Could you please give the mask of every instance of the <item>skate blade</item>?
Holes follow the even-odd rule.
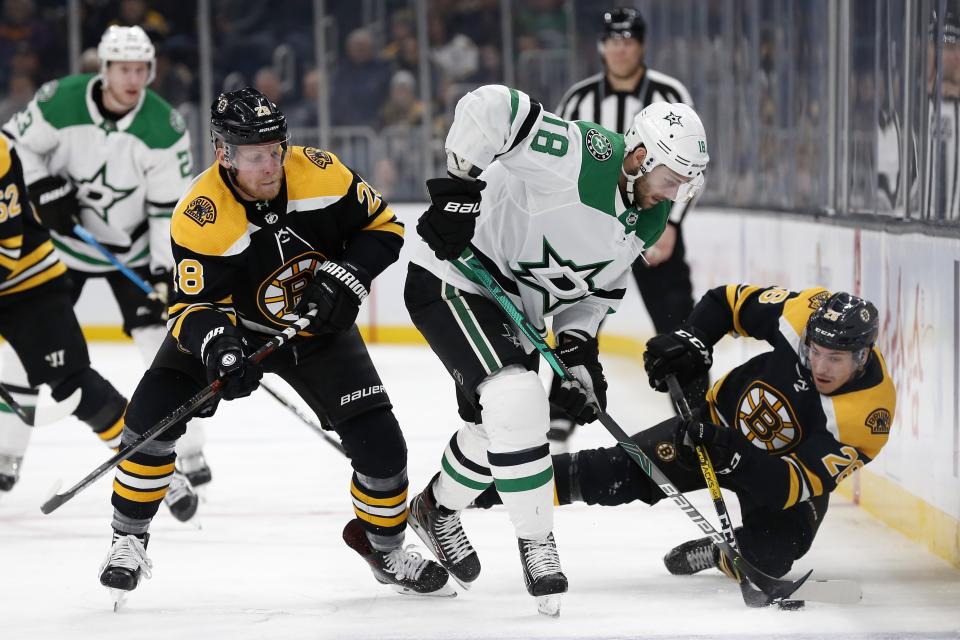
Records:
[[[551,595],[537,596],[537,602],[538,610],[540,614],[552,617],[559,617],[560,612],[561,598],[562,594],[549,594]]]
[[[449,583],[438,589],[431,592],[419,592],[409,588],[397,585],[390,585],[397,593],[404,595],[431,597],[443,597],[450,598],[458,596],[456,591]]]
[[[128,593],[127,591],[121,589],[111,588],[107,588],[113,601],[113,611],[116,613],[122,608],[126,601]]]

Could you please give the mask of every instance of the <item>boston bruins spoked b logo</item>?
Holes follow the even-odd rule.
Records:
[[[761,381],[754,381],[739,399],[736,423],[742,434],[755,446],[767,452],[785,452],[800,443],[802,432],[794,411],[782,393]]]
[[[289,260],[272,274],[260,285],[257,295],[258,306],[263,314],[278,325],[287,326],[297,319],[293,312],[301,299],[304,291],[313,278],[316,271],[326,259],[317,251],[308,251]]]

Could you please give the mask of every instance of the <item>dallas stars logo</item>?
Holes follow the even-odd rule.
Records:
[[[675,114],[671,110],[663,119],[667,121],[670,126],[677,125],[682,126],[681,119],[679,115]]]
[[[545,314],[550,313],[562,305],[572,303],[596,291],[594,279],[611,261],[607,261],[583,265],[579,265],[572,261],[561,258],[544,237],[542,261],[536,262],[518,262],[519,269],[511,270],[518,281],[540,292],[543,297],[543,309]]]
[[[81,206],[90,209],[107,223],[109,210],[116,204],[129,196],[135,191],[136,187],[125,189],[116,188],[107,182],[106,173],[106,163],[91,178],[87,179],[72,178],[77,190],[77,199]]]

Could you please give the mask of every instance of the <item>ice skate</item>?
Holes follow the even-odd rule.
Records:
[[[718,549],[709,537],[688,541],[674,548],[663,557],[664,565],[672,575],[692,575],[701,571],[718,566],[719,554]]]
[[[11,491],[19,478],[23,457],[3,454],[0,454],[0,494]]]
[[[194,518],[198,507],[199,499],[186,477],[180,472],[175,470],[172,476],[170,484],[163,500],[174,517],[181,522],[187,522]]]
[[[137,535],[121,533],[115,530],[113,534],[111,549],[100,568],[99,582],[109,590],[114,603],[114,612],[118,611],[125,601],[127,594],[136,588],[143,577],[149,579],[152,575],[152,563],[146,555],[146,547],[149,541],[149,534]]]
[[[388,584],[401,594],[449,597],[455,596],[456,592],[449,583],[447,571],[435,562],[423,559],[421,554],[411,551],[412,545],[405,547],[399,547],[388,552],[377,551],[371,547],[364,528],[360,520],[356,518],[347,523],[343,531],[343,540],[368,562],[377,581],[383,584]]]
[[[529,594],[536,597],[538,609],[541,614],[553,617],[559,616],[562,593],[567,592],[568,584],[566,576],[562,573],[553,532],[542,539],[518,539],[525,584]]]
[[[455,580],[467,590],[479,575],[481,567],[479,560],[460,523],[460,512],[447,509],[436,504],[432,489],[433,480],[425,490],[413,498],[410,505],[409,523],[411,527]]]
[[[195,491],[202,502],[206,502],[206,491],[212,479],[212,472],[202,452],[198,452],[188,455],[178,455],[176,462],[176,469],[185,476],[191,486]]]

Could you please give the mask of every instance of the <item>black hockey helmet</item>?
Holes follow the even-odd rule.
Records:
[[[808,319],[805,331],[805,340],[829,349],[858,352],[871,349],[877,340],[879,329],[879,315],[875,306],[868,301],[844,292],[834,294],[815,311]]]
[[[637,9],[630,7],[616,7],[604,13],[604,30],[601,36],[601,41],[610,37],[633,38],[642,43],[644,42],[646,25],[641,15]]]
[[[221,93],[211,105],[211,137],[215,145],[219,141],[229,145],[249,145],[274,143],[284,143],[288,138],[286,118],[276,105],[260,92],[252,87],[247,87],[239,90]]]

